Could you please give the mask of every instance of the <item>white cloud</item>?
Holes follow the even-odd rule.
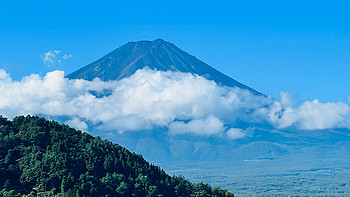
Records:
[[[55,53],[57,56],[60,52],[61,54],[61,51],[55,50],[52,52]]]
[[[72,55],[70,54],[65,54],[59,55],[63,51],[55,50],[54,50],[46,52],[42,57],[43,61],[43,63],[49,67],[53,67],[55,64],[59,64],[62,63],[62,60],[66,60],[72,57]]]
[[[46,52],[43,58],[43,61],[46,65],[52,67],[55,62],[56,57],[56,53],[53,51],[50,51]]]
[[[87,128],[87,123],[95,125],[101,130],[116,131],[123,132],[150,129],[154,127],[169,127],[169,133],[173,134],[190,133],[196,135],[215,136],[225,136],[232,139],[236,139],[249,136],[246,131],[234,128],[237,120],[252,123],[261,122],[270,123],[279,128],[296,128],[306,130],[317,130],[337,128],[350,128],[349,120],[350,106],[344,103],[321,103],[316,100],[312,102],[307,101],[298,106],[294,106],[288,94],[282,93],[280,101],[269,97],[253,95],[247,90],[219,86],[205,78],[187,73],[173,72],[164,72],[145,69],[141,69],[130,77],[122,80],[105,82],[98,79],[93,81],[79,80],[70,80],[64,77],[64,72],[60,71],[49,72],[43,77],[35,74],[25,77],[20,81],[13,81],[8,73],[0,69],[0,113],[10,118],[18,115],[35,114],[70,117],[68,124],[83,130]],[[102,92],[107,89],[113,90],[111,95],[100,98],[93,95],[91,91]],[[59,52],[52,51],[54,55]]]
[[[304,102],[303,104],[296,108],[288,107],[285,110],[282,116],[278,121],[278,127],[286,127],[295,126],[301,129],[309,130],[326,129],[336,127],[342,127],[349,128],[349,120],[345,120],[347,113],[348,115],[350,111],[350,107],[346,104],[342,103],[335,103],[331,102],[327,103],[320,103],[317,99],[311,102],[309,101]]]
[[[141,118],[136,115],[126,115],[128,116],[123,116],[115,118],[111,120],[104,122],[103,125],[98,127],[101,130],[108,130],[106,131],[116,130],[120,133],[122,133],[128,131],[138,131],[150,129],[152,128],[152,123]]]
[[[247,137],[247,133],[245,133],[242,129],[238,128],[230,128],[230,129],[226,131],[226,134],[229,139],[239,139]]]
[[[1,69],[0,70],[0,80],[1,80],[5,82],[7,81],[7,84],[10,80],[11,81],[10,75],[8,73],[7,74],[5,70]]]
[[[62,57],[62,59],[66,60],[72,57],[72,55],[70,54],[64,54]]]
[[[180,134],[190,133],[191,134],[208,136],[215,135],[219,135],[224,133],[226,129],[224,126],[224,123],[217,118],[211,115],[209,117],[202,119],[196,119],[192,120],[187,123],[181,122],[183,121],[178,121],[172,122],[169,126],[169,133],[173,135]]]
[[[65,120],[65,124],[66,124],[76,129],[86,132],[88,128],[88,126],[86,122],[79,119],[80,118],[74,117],[73,119],[66,121]]]

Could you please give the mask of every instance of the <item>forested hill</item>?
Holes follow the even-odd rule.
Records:
[[[175,176],[171,177],[158,167],[148,163],[142,156],[131,152],[119,145],[71,128],[66,125],[61,125],[53,121],[48,121],[43,118],[28,116],[19,116],[10,121],[0,115],[0,185],[1,189],[0,196],[20,196],[24,195],[35,196],[149,196],[234,196],[229,192],[203,183],[195,184],[190,182],[182,177]]]

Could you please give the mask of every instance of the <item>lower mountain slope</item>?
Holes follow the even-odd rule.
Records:
[[[235,196],[226,190],[225,190],[202,183],[196,184],[192,183],[181,176],[169,176],[160,168],[147,162],[142,156],[131,152],[119,145],[71,128],[66,125],[61,125],[56,122],[33,116],[19,116],[10,121],[0,115],[0,190],[0,196],[125,196]]]

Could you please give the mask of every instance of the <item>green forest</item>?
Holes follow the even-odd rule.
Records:
[[[18,116],[11,121],[1,116],[0,117],[0,197],[5,196],[127,196],[181,196],[185,197],[194,196],[226,196],[230,197],[234,195],[228,191],[202,183],[192,183],[181,176],[169,176],[160,168],[147,162],[141,155],[133,153],[119,145],[111,142],[74,129],[66,125],[62,125],[54,121],[49,121],[36,116]]]

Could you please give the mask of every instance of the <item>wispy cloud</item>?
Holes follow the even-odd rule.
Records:
[[[72,55],[70,54],[64,54],[62,57],[62,59],[66,60],[72,57]]]
[[[52,50],[45,53],[42,57],[43,63],[49,67],[51,68],[54,67],[55,64],[59,64],[62,63],[62,60],[66,60],[72,57],[72,55],[70,54],[64,54],[60,53],[63,51],[56,50]]]
[[[42,57],[43,59],[43,61],[47,66],[52,67],[56,61],[56,55],[60,53],[60,51],[54,50],[55,51],[50,51],[46,52],[44,56]]]
[[[64,77],[64,71],[55,71],[47,73],[44,77],[35,74],[25,77],[20,81],[13,81],[8,73],[0,69],[0,113],[10,118],[17,115],[36,114],[51,116],[71,117],[66,123],[83,130],[87,130],[87,124],[95,125],[96,129],[120,132],[139,131],[156,127],[168,127],[169,133],[173,135],[188,134],[210,136],[220,136],[235,139],[248,137],[253,129],[247,130],[243,128],[237,128],[237,120],[252,123],[268,123],[278,128],[295,128],[305,130],[318,130],[338,128],[350,128],[350,108],[348,104],[339,102],[322,103],[316,100],[304,102],[300,105],[294,105],[288,94],[282,93],[280,99],[255,95],[246,90],[219,86],[214,82],[199,76],[188,73],[155,71],[147,69],[137,70],[134,75],[119,81],[104,82],[97,79],[93,81],[79,80],[70,80]],[[102,92],[107,89],[112,90],[112,94],[101,98],[93,95],[92,91]],[[53,50],[51,54],[58,55]]]

